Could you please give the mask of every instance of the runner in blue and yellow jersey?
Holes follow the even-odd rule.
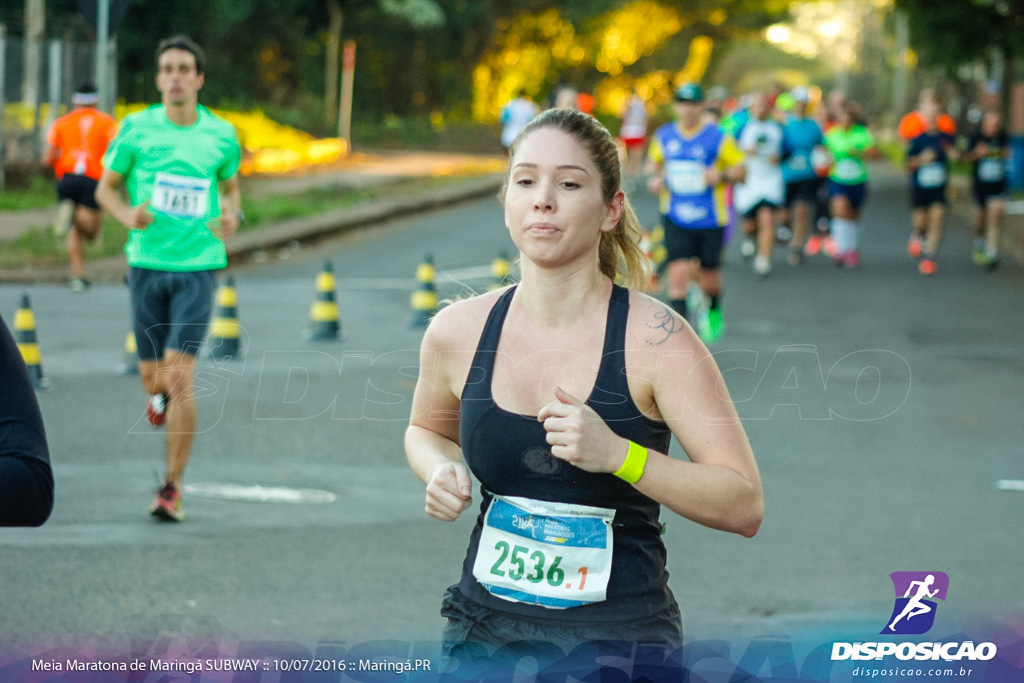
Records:
[[[193,387],[195,360],[209,324],[217,271],[228,265],[224,240],[233,236],[242,220],[240,192],[237,173],[242,153],[233,126],[198,104],[198,94],[204,82],[204,52],[187,36],[176,36],[161,42],[157,49],[157,84],[163,103],[126,117],[106,156],[96,197],[101,206],[129,229],[127,251],[134,333],[137,341],[141,382],[150,396],[146,412],[151,426],[167,425],[166,453],[167,475],[149,511],[159,519],[182,522],[181,481],[190,453],[198,419]]]
[[[688,84],[676,90],[674,100],[675,122],[663,125],[654,134],[648,154],[649,191],[660,195],[667,254],[667,294],[671,307],[684,317],[688,314],[686,300],[690,276],[689,260],[696,257],[700,261],[699,284],[709,301],[708,314],[698,321],[698,329],[706,343],[715,342],[725,330],[721,310],[720,264],[725,227],[730,219],[726,191],[727,184],[741,182],[745,175],[743,156],[732,137],[724,133],[717,125],[703,123],[703,93],[698,85]]]

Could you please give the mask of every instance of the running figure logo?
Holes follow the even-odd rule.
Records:
[[[903,571],[890,574],[894,587],[896,597],[894,607],[887,626],[879,633],[911,635],[926,633],[933,625],[937,606],[934,599],[945,600],[949,582],[948,576],[941,571],[919,572]]]

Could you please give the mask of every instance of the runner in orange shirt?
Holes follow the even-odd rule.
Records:
[[[85,83],[77,89],[72,98],[73,110],[53,123],[47,137],[48,146],[43,159],[44,165],[53,168],[57,181],[58,210],[54,223],[54,231],[60,236],[66,235],[66,246],[72,271],[71,289],[81,293],[89,287],[84,268],[84,241],[92,242],[99,233],[102,223],[101,209],[93,197],[102,169],[102,159],[117,130],[117,123],[111,116],[96,109],[98,97],[95,87]]]
[[[899,121],[897,131],[899,137],[906,143],[924,133],[928,128],[928,123],[923,111],[933,107],[940,108],[941,104],[935,92],[930,89],[923,89],[919,95],[919,103],[917,109],[904,115]],[[954,120],[947,114],[940,112],[938,119],[938,131],[951,135],[956,134],[956,125]]]

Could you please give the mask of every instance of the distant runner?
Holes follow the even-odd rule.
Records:
[[[1007,167],[1012,151],[1009,144],[1009,137],[1003,124],[1001,113],[995,110],[985,111],[978,131],[971,136],[963,159],[972,163],[973,196],[977,211],[973,257],[975,264],[992,269],[998,264],[1000,231],[1004,216],[1007,190]]]
[[[84,255],[84,242],[91,242],[98,236],[102,226],[102,212],[95,199],[95,190],[103,169],[102,160],[109,144],[117,132],[117,124],[113,117],[97,109],[98,94],[92,84],[83,84],[77,88],[72,97],[73,110],[55,121],[47,136],[48,146],[42,163],[53,168],[57,181],[58,210],[54,222],[54,232],[59,236],[66,236],[66,247],[72,272],[71,289],[76,292],[84,292],[91,283],[85,278]]]

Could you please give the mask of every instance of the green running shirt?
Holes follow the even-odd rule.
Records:
[[[833,160],[829,176],[830,180],[845,185],[855,185],[867,182],[868,178],[867,167],[863,160],[863,153],[875,146],[873,137],[866,127],[859,125],[851,125],[848,130],[835,126],[830,129],[825,136],[826,147],[832,156]]]
[[[212,270],[227,267],[225,244],[214,232],[220,213],[218,182],[230,179],[236,174],[240,163],[241,151],[236,132],[233,126],[201,105],[197,107],[198,118],[195,124],[185,127],[174,124],[166,116],[163,105],[156,105],[125,117],[104,159],[104,167],[123,175],[130,202],[134,207],[149,199],[149,210],[154,216],[153,222],[143,230],[130,230],[125,249],[129,265],[153,270],[180,271]]]

